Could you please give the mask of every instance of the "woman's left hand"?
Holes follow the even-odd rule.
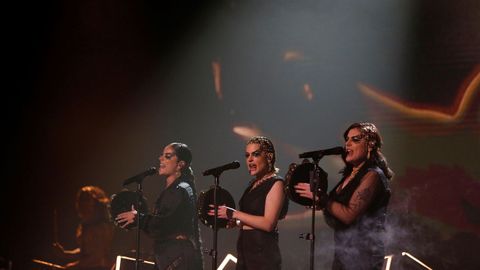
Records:
[[[225,205],[222,205],[218,207],[218,212],[217,217],[220,218],[225,219],[229,219],[227,215],[227,207],[226,209]],[[210,216],[214,216],[215,215],[214,210],[214,205],[209,205],[210,209],[211,208],[208,212],[209,217]]]
[[[301,196],[306,198],[313,199],[313,193],[311,192],[310,185],[309,183],[308,183],[301,182],[294,186],[295,190],[295,192]]]
[[[120,227],[123,228],[132,223],[135,222],[135,219],[137,212],[132,204],[132,210],[127,212],[119,213],[121,214],[117,215],[116,219],[115,219],[117,223],[121,224]]]

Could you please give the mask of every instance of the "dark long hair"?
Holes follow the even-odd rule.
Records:
[[[180,178],[188,182],[192,189],[193,193],[194,200],[195,206],[195,213],[197,213],[197,195],[195,183],[195,178],[191,167],[191,163],[193,158],[192,153],[190,149],[186,144],[178,142],[174,142],[169,144],[174,150],[179,162],[180,161],[184,161],[186,164],[182,169]],[[198,249],[201,249],[200,229],[198,225],[198,219],[196,216],[193,218],[194,224],[195,244]]]
[[[351,124],[344,133],[344,139],[347,140],[348,135],[349,131],[353,129],[358,128],[367,141],[368,146],[372,149],[370,153],[370,156],[367,160],[364,166],[371,167],[376,166],[380,168],[388,179],[392,178],[394,174],[390,167],[388,166],[388,162],[383,154],[380,150],[383,144],[382,138],[377,128],[374,124],[366,122],[360,122]],[[342,170],[343,176],[348,176],[352,171],[353,165],[347,163],[345,168]]]
[[[177,142],[173,142],[168,146],[171,146],[174,150],[177,157],[179,161],[183,161],[187,164],[182,168],[181,175],[181,177],[187,179],[194,187],[194,177],[192,167],[191,169],[192,155],[191,151],[189,148],[187,144]]]

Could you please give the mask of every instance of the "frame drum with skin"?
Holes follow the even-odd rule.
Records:
[[[292,201],[301,205],[306,206],[312,206],[312,200],[308,198],[302,197],[296,192],[294,187],[299,183],[310,183],[311,176],[313,176],[315,165],[306,159],[301,164],[291,163],[288,171],[285,177],[286,181],[286,185],[285,189],[287,197]],[[320,176],[318,188],[327,193],[328,185],[327,173],[320,168]]]
[[[207,214],[211,208],[209,205],[214,205],[214,187],[211,187],[209,190],[203,191],[199,194],[198,201],[198,216],[201,222],[208,227],[213,228],[214,226],[214,217]],[[217,206],[225,205],[228,207],[235,209],[235,202],[233,198],[229,192],[219,186],[217,189]],[[219,218],[217,220],[217,228],[226,228],[228,220]]]

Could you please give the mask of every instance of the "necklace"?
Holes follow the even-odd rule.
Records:
[[[255,180],[253,184],[252,189],[254,189],[262,183],[274,176],[275,176],[277,175],[273,172],[271,173],[270,173],[264,176],[258,180]]]
[[[364,163],[363,161],[359,166],[352,168],[352,170],[350,174],[345,180],[343,184],[339,187],[338,191],[339,191],[346,187],[355,176],[362,167]]]

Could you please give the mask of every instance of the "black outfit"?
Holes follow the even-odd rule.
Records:
[[[387,207],[390,196],[390,191],[388,181],[382,170],[377,167],[372,167],[364,166],[348,184],[341,190],[337,194],[337,187],[345,182],[345,176],[336,187],[329,193],[329,199],[347,206],[350,199],[361,182],[366,173],[370,171],[375,171],[378,175],[382,184],[380,190],[377,191],[373,200],[365,213],[352,223],[348,225],[344,224],[327,211],[324,212],[327,223],[334,228],[335,254],[332,269],[337,270],[341,270],[354,269],[358,270],[367,269],[381,269],[384,261],[384,244],[382,239],[387,211]]]
[[[154,249],[156,266],[159,270],[172,269],[192,270],[203,269],[199,235],[198,220],[196,216],[196,193],[193,185],[187,178],[178,178],[170,186],[164,189],[156,201],[154,213],[150,215],[146,215],[141,222],[142,228],[150,237],[154,239]]]
[[[256,229],[251,230],[240,230],[239,237],[237,243],[237,253],[238,259],[236,269],[241,270],[249,269],[260,270],[264,269],[266,270],[281,269],[281,256],[278,244],[278,232],[276,228],[272,233]],[[252,190],[254,182],[253,180],[245,191],[239,202],[240,211],[253,215],[264,216],[266,196],[275,182],[284,180],[276,176],[267,179]],[[288,201],[287,198],[284,202],[280,217],[281,220],[286,214],[288,207]]]

